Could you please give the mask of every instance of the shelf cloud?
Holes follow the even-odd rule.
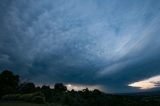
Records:
[[[146,0],[141,1],[139,0],[86,0],[57,0],[59,1],[51,0],[12,0],[14,1],[6,0],[0,0],[0,70],[9,69],[21,75],[24,80],[31,80],[38,84],[42,83],[51,84],[58,82],[62,82],[66,84],[72,84],[94,86],[102,86],[107,89],[106,92],[128,92],[139,91],[139,89],[127,85],[134,82],[149,78],[160,74],[160,26],[160,11],[160,1]]]

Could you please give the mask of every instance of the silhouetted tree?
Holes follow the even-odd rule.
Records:
[[[51,91],[50,86],[43,85],[41,88],[42,93],[44,94],[47,102],[51,102],[52,98],[52,89]]]
[[[32,93],[36,91],[36,88],[34,84],[35,83],[25,82],[21,84],[20,85],[18,91],[20,93],[24,94],[28,93]]]
[[[18,75],[14,75],[11,71],[8,70],[4,70],[0,75],[0,97],[7,94],[15,93],[17,88],[18,88],[19,82],[19,76]]]
[[[67,91],[67,87],[65,86],[61,83],[56,83],[54,87],[54,90],[58,92],[63,92]]]
[[[88,88],[82,90],[83,94],[84,97],[87,98],[91,95],[89,95],[90,93],[90,92]]]
[[[97,90],[99,89],[94,89],[93,91],[93,95],[94,95],[98,96],[102,94],[101,91]]]
[[[41,87],[38,86],[35,88],[37,92],[41,91]]]

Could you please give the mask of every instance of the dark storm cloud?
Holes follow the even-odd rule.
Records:
[[[51,84],[55,82],[73,83],[77,84],[92,85],[101,85],[110,91],[117,92],[136,91],[136,89],[127,86],[128,84],[149,77],[160,74],[160,60],[159,56],[160,52],[159,20],[160,16],[159,9],[160,2],[147,0],[143,1],[135,0],[136,1],[126,0],[120,2],[117,0],[106,0],[102,1],[94,0],[83,1],[73,0],[68,1],[62,0],[57,1],[49,0],[42,1],[36,0],[15,0],[11,2],[2,0],[0,4],[0,23],[1,21],[0,30],[0,70],[8,68],[22,75],[24,79],[34,80],[37,83],[46,83]]]

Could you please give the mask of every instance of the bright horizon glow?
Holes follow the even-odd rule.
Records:
[[[102,87],[98,85],[85,85],[71,84],[66,84],[67,89],[71,91],[72,89],[76,91],[78,91],[88,88],[90,90],[98,89],[102,91],[103,91],[103,87]]]
[[[140,81],[129,84],[128,86],[133,87],[134,87],[138,88],[142,90],[155,88],[159,86],[160,79],[160,75],[156,76],[154,76],[150,78]]]
[[[73,90],[78,91],[88,88],[90,90],[92,90],[97,89],[101,91],[105,91],[104,87],[103,87],[99,85],[84,85],[76,84],[72,84],[68,83],[70,84],[63,84],[68,88],[66,89],[70,91]],[[42,87],[44,85],[40,84],[36,84],[36,86]],[[50,85],[48,84],[46,85],[51,87],[49,88],[54,88],[54,85]]]

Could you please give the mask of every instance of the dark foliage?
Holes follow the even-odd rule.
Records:
[[[19,76],[18,75],[14,75],[11,71],[7,70],[4,70],[0,75],[0,97],[1,97],[6,94],[10,94],[15,93],[18,87],[19,81]]]
[[[0,93],[2,97],[1,99],[3,100],[12,101],[21,101],[39,103],[44,103],[48,102],[49,103],[60,104],[70,106],[160,106],[160,95],[134,95],[112,95],[106,94],[102,92],[97,89],[91,91],[87,88],[83,90],[79,91],[73,91],[75,90],[68,91],[66,86],[61,83],[59,83],[55,84],[54,89],[50,88],[50,86],[43,85],[42,87],[35,87],[34,83],[24,82],[26,83],[19,84],[19,78],[18,76],[13,74],[12,72],[5,70],[0,75]]]
[[[63,92],[67,91],[67,87],[65,86],[61,83],[56,83],[54,87],[54,90],[58,92]]]
[[[24,94],[31,93],[35,92],[36,90],[36,88],[34,84],[35,83],[25,82],[21,84],[20,85],[18,88],[18,93]]]
[[[47,102],[51,102],[52,100],[52,89],[49,88],[51,87],[44,85],[42,86],[40,91],[44,94]]]

